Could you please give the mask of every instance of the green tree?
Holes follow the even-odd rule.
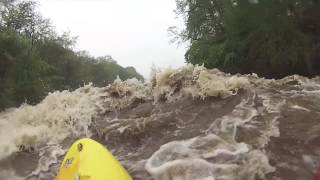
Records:
[[[109,56],[95,58],[83,52],[76,52],[73,48],[76,42],[76,37],[71,37],[69,32],[59,35],[53,29],[49,19],[45,19],[36,11],[36,2],[28,1],[2,0],[0,4],[0,103],[0,110],[12,106],[18,106],[23,102],[34,104],[40,101],[51,91],[68,89],[72,90],[92,81],[97,86],[104,86],[112,82],[118,75],[123,79],[135,77],[142,79],[144,78],[136,72],[134,68],[124,68],[119,65]]]
[[[319,74],[319,48],[320,22],[316,20],[320,15],[320,9],[319,2],[314,0],[210,0],[177,0],[177,12],[185,18],[186,29],[179,34],[182,39],[189,40],[191,44],[189,49],[186,54],[186,61],[195,64],[203,64],[207,67],[212,68],[219,68],[225,71],[234,73],[238,72],[243,73],[249,73],[254,72],[267,77],[282,77],[287,75],[296,73],[306,75],[310,75]]]
[[[47,68],[47,64],[41,60],[39,56],[35,53],[29,54],[29,49],[30,41],[24,37],[20,36],[13,32],[4,32],[0,34],[0,56],[1,60],[0,77],[1,81],[0,89],[3,91],[0,91],[0,100],[1,104],[0,107],[11,105],[17,105],[23,102],[27,102],[32,104],[39,101],[45,94],[45,90],[44,81],[42,78]]]

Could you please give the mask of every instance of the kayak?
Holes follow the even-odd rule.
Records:
[[[132,179],[127,172],[121,165],[119,162],[104,146],[93,140],[88,138],[77,140],[72,146],[71,146],[64,159],[62,163],[58,174],[56,180],[132,180]]]

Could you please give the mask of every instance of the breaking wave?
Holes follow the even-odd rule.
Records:
[[[229,75],[215,69],[210,71],[202,66],[188,65],[175,70],[171,69],[155,71],[148,82],[143,82],[133,79],[123,81],[118,78],[114,83],[102,88],[94,87],[90,84],[73,91],[52,92],[38,105],[33,106],[25,104],[18,108],[10,109],[0,113],[0,179],[54,179],[63,155],[74,140],[83,137],[91,137],[106,145],[128,170],[134,179],[177,180],[216,180],[295,179],[302,177],[311,179],[320,164],[320,121],[320,78],[310,79],[298,76],[292,76],[279,80],[272,80],[260,78],[255,75]]]

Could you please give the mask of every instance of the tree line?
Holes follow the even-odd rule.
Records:
[[[142,80],[144,78],[132,67],[124,68],[117,64],[110,56],[98,57],[96,58],[83,51],[75,51],[74,46],[76,42],[76,38],[72,37],[67,33],[60,35],[56,32],[50,20],[43,17],[37,10],[37,3],[32,1],[0,0],[0,109],[19,105],[25,102],[30,104],[34,104],[39,102],[50,92],[57,90],[63,90],[67,89],[72,90],[92,81],[95,86],[105,86],[112,81],[118,76],[122,79],[135,77]]]
[[[187,62],[194,64],[203,64],[209,68],[218,68],[224,71],[232,73],[257,73],[258,75],[270,78],[281,78],[288,75],[297,74],[308,76],[320,75],[320,0],[176,0],[177,7],[176,12],[184,18],[186,28],[178,31],[173,28],[168,29],[172,32],[181,40],[190,42],[190,46],[185,56]]]

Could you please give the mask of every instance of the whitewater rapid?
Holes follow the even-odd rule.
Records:
[[[231,75],[215,70],[208,70],[201,66],[188,65],[182,68],[155,71],[149,82],[141,82],[135,79],[123,81],[118,79],[106,87],[98,88],[90,84],[73,91],[52,92],[38,105],[33,106],[25,104],[18,108],[9,109],[0,113],[0,180],[5,179],[18,180],[22,179],[39,180],[54,179],[63,156],[74,140],[84,137],[91,137],[108,147],[136,180],[245,180],[268,179],[280,180],[293,179],[312,179],[320,165],[320,78],[310,79],[295,75],[279,80],[263,79],[254,74],[250,75]]]

